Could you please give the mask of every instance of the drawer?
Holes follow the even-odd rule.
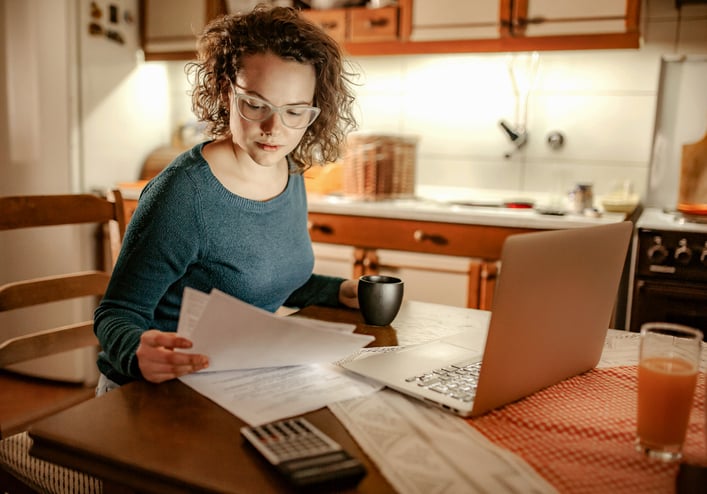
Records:
[[[311,9],[301,11],[302,15],[322,28],[335,40],[339,43],[346,42],[346,10],[342,9],[337,9],[319,10]]]
[[[394,41],[398,36],[398,10],[395,6],[375,9],[361,8],[356,8],[350,9],[350,32],[348,42],[357,42]]]
[[[510,235],[538,230],[534,229],[514,228],[421,221],[318,213],[309,213],[309,230],[312,241],[317,242],[340,244],[373,249],[390,249],[486,259],[499,259],[504,240]]]

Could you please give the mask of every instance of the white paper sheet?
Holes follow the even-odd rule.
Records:
[[[408,398],[391,390],[386,389],[372,395],[328,406],[399,494],[426,494],[431,492],[449,494],[532,494],[557,493],[555,489],[518,456],[494,444],[460,418],[435,407],[431,407],[420,401]]]
[[[326,364],[310,365],[248,370],[198,373],[180,377],[183,382],[251,425],[255,426],[308,412],[338,401],[364,396],[379,390],[381,386],[369,380],[352,375],[335,366]]]
[[[188,351],[208,355],[210,362],[207,372],[334,362],[358,350],[374,340],[374,336],[353,334],[354,325],[331,323],[302,318],[281,317],[255,307],[217,290],[207,295],[187,288],[184,295],[177,332],[193,341],[193,347]]]

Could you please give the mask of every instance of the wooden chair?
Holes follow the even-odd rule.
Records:
[[[0,231],[38,227],[92,223],[99,229],[104,260],[102,269],[17,281],[0,286],[0,312],[93,296],[96,300],[103,295],[118,253],[125,229],[125,218],[120,191],[112,191],[107,198],[86,194],[0,197]],[[31,332],[7,339],[7,334],[16,334],[0,326],[0,439],[27,429],[31,423],[94,396],[94,389],[79,383],[66,383],[26,376],[6,369],[9,365],[80,348],[99,346],[93,331],[93,322],[89,320],[74,324]],[[55,249],[50,245],[48,249],[50,253]]]

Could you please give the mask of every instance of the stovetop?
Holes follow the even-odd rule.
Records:
[[[636,228],[642,228],[673,231],[690,233],[707,233],[707,217],[704,218],[704,222],[694,222],[691,217],[686,217],[676,210],[653,208],[645,208],[636,224]],[[702,221],[702,217],[696,218]]]
[[[637,244],[636,249],[636,275],[645,278],[671,280],[678,282],[691,281],[707,283],[707,224],[688,222],[677,212],[663,210],[655,208],[646,208],[636,223]]]

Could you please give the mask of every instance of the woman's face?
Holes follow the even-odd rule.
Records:
[[[243,61],[242,66],[236,77],[235,92],[257,98],[276,107],[287,105],[297,105],[312,106],[315,87],[315,72],[313,66],[287,60],[283,60],[272,53],[248,55]],[[289,110],[276,111],[261,121],[248,120],[240,115],[234,101],[234,93],[230,92],[231,104],[230,126],[237,160],[243,151],[256,163],[262,166],[273,166],[283,162],[285,156],[297,146],[306,131],[306,127],[295,129],[284,125],[280,114]],[[259,100],[239,102],[250,106],[248,111],[259,108],[267,110],[267,106],[259,106]]]

